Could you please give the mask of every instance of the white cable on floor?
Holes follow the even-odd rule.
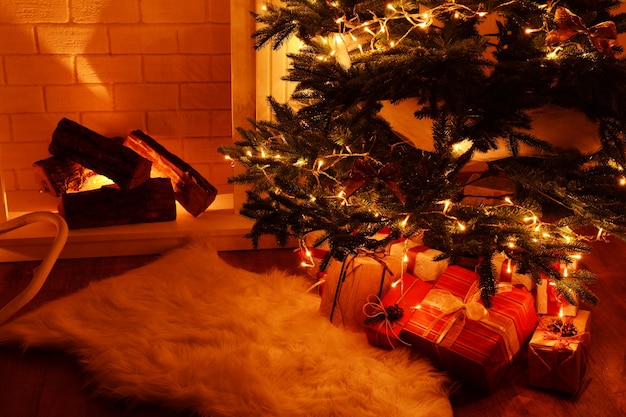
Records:
[[[64,219],[60,216],[54,213],[41,211],[23,215],[0,224],[0,235],[30,224],[38,222],[45,222],[50,223],[56,226],[56,235],[53,241],[50,249],[40,265],[35,269],[33,277],[29,284],[16,296],[0,310],[0,325],[5,322],[29,302],[32,300],[42,287],[66,243],[68,236],[68,227]]]

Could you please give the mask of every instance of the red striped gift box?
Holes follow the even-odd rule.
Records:
[[[473,272],[457,266],[450,266],[439,279],[401,329],[399,337],[417,349],[430,355],[438,365],[461,379],[486,392],[493,392],[522,345],[529,338],[537,323],[537,317],[534,306],[534,299],[528,291],[508,285],[501,287],[497,295],[493,297],[491,308],[487,310],[482,307],[477,290],[477,275]]]
[[[391,349],[408,344],[399,338],[400,332],[413,313],[413,308],[419,304],[432,287],[432,285],[421,280],[408,273],[404,273],[402,278],[394,283],[383,298],[381,300],[371,299],[365,309],[366,314],[370,319],[377,315],[377,319],[364,326],[364,329],[368,340],[371,345],[387,349]],[[387,317],[384,309],[396,305],[401,308],[403,313],[401,317],[394,320]]]

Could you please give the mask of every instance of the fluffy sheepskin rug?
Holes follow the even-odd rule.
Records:
[[[304,278],[277,271],[261,275],[234,268],[219,258],[216,252],[202,243],[196,242],[172,252],[144,267],[95,283],[80,291],[47,304],[0,327],[0,343],[61,350],[74,354],[86,370],[99,394],[163,405],[178,410],[191,410],[202,416],[284,416],[389,417],[452,416],[445,378],[423,359],[412,357],[408,350],[385,351],[369,346],[364,335],[339,329],[318,314],[319,297],[305,292],[309,283]]]

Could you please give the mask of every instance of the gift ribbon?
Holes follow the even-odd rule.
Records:
[[[404,205],[406,202],[406,197],[400,189],[399,184],[402,178],[399,164],[392,162],[388,163],[382,166],[377,173],[370,164],[360,159],[354,161],[350,174],[350,178],[346,183],[345,192],[348,197],[355,193],[356,191],[367,183],[377,178],[386,185]]]
[[[614,56],[611,47],[617,44],[617,31],[615,23],[611,21],[602,22],[588,29],[582,19],[565,7],[557,7],[555,14],[555,20],[557,24],[557,28],[549,32],[546,37],[546,44],[550,45],[565,42],[580,33],[585,33],[593,45],[601,54],[608,56]]]
[[[395,320],[392,320],[389,313],[379,297],[374,295],[368,296],[368,302],[363,307],[363,312],[368,319],[375,319],[379,317],[383,317],[376,330],[377,343],[380,344],[380,337],[383,327],[385,328],[385,334],[389,346],[393,349],[396,347],[393,342],[390,334],[399,342],[407,346],[411,346],[410,344],[401,339],[401,337],[394,331],[395,324]],[[372,297],[374,297],[372,302]]]
[[[549,364],[540,355],[535,352],[535,356],[548,370],[548,375],[549,381],[548,386],[558,388],[558,384],[563,382],[559,377],[558,368],[564,366],[575,357],[575,349],[571,346],[574,345],[581,350],[582,360],[582,365],[585,369],[588,365],[589,359],[587,348],[590,336],[590,332],[586,332],[576,335],[563,337],[560,332],[556,333],[548,328],[544,320],[540,320],[538,327],[538,331],[543,331],[543,339],[549,342],[555,341],[552,346],[551,364]],[[570,352],[569,356],[564,360],[559,363],[559,352]],[[535,349],[531,344],[530,348],[534,353]],[[576,381],[579,388],[583,385]],[[584,376],[584,369],[580,374]],[[566,381],[569,383],[575,382],[573,381]]]
[[[509,337],[505,328],[494,321],[490,320],[488,310],[479,302],[480,296],[477,283],[475,282],[468,292],[464,300],[456,296],[447,290],[435,289],[430,290],[422,302],[424,304],[433,306],[442,312],[432,321],[427,329],[423,332],[423,337],[427,336],[438,322],[446,315],[454,314],[441,331],[435,343],[436,346],[440,345],[449,333],[456,322],[460,319],[466,317],[487,326],[494,328],[503,335],[509,359],[513,358],[515,352],[519,351],[519,342],[516,337]],[[508,283],[504,283],[497,286],[497,293],[512,291],[512,285]],[[453,344],[460,331],[458,331],[449,344]]]
[[[362,250],[360,250],[358,254],[351,257],[347,262],[344,259],[340,272],[337,284],[329,317],[330,321],[332,322],[335,310],[336,310],[342,285],[348,275],[355,272],[359,265],[353,268],[351,267],[359,256],[366,256],[378,262],[383,268],[379,290],[379,294],[382,292],[385,276],[388,271],[390,275],[394,275],[392,271],[383,260],[383,259],[378,256],[380,252],[373,252]]]

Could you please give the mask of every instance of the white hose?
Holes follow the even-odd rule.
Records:
[[[5,322],[29,302],[40,291],[50,272],[61,252],[68,238],[68,227],[64,219],[59,215],[49,212],[33,212],[10,220],[4,223],[0,224],[0,235],[30,224],[38,222],[45,222],[50,223],[56,226],[56,235],[53,241],[50,249],[40,265],[36,268],[31,282],[16,296],[0,310],[0,325]]]

